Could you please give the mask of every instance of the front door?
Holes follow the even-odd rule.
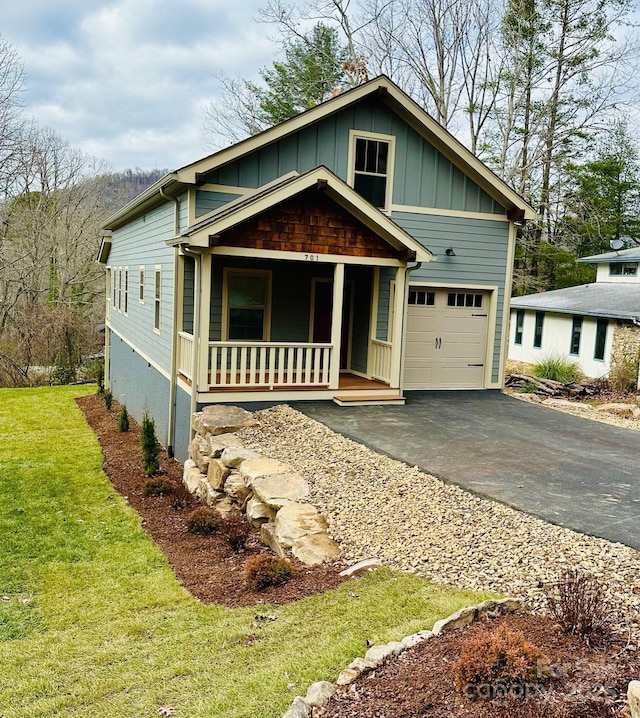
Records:
[[[313,284],[314,288],[313,292],[312,339],[313,343],[331,343],[331,323],[333,300],[333,282],[329,280],[316,280]],[[340,370],[349,370],[351,326],[352,311],[351,310],[353,287],[352,282],[346,282],[344,291],[341,335]]]

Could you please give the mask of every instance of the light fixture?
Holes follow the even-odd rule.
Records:
[[[448,256],[456,256],[455,252],[452,246],[450,246],[445,250],[445,254]]]

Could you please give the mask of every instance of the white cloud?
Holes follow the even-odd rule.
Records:
[[[182,0],[179,4],[156,0],[94,0],[90,5],[79,0],[56,2],[57,15],[35,0],[24,0],[3,19],[3,31],[22,56],[29,78],[29,91],[26,96],[27,109],[42,124],[51,126],[72,143],[111,162],[116,167],[178,167],[204,154],[201,141],[202,105],[215,97],[214,71],[254,78],[259,68],[273,60],[273,49],[264,28],[253,21],[262,0],[237,0],[233,5],[216,0]]]

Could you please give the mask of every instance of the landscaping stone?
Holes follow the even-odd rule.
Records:
[[[231,514],[235,513],[239,513],[238,508],[232,500],[232,499],[224,494],[222,494],[220,498],[216,501],[214,505],[217,511],[220,513],[223,518],[227,518]]]
[[[291,547],[291,551],[294,556],[307,565],[314,565],[334,560],[339,556],[340,548],[338,544],[334,541],[325,533],[318,533],[303,536],[294,540]],[[276,517],[276,528],[277,526],[277,515]]]
[[[475,606],[470,607],[463,607],[447,618],[437,621],[434,625],[432,631],[435,636],[450,632],[455,629],[463,627],[472,623],[477,616],[478,610]]]
[[[230,474],[230,470],[223,462],[218,459],[210,459],[207,477],[208,482],[213,489],[218,491],[222,491],[225,485],[227,478]]]
[[[271,522],[267,522],[262,524],[260,528],[262,543],[271,548],[278,557],[285,557],[286,553],[284,548],[277,539],[275,529],[275,524]]]
[[[224,484],[224,492],[237,503],[242,505],[251,493],[251,491],[245,484],[241,476],[236,471],[227,478]]]
[[[583,410],[588,412],[593,410],[592,406],[588,404],[581,404],[581,403],[564,399],[554,398],[550,398],[542,401],[545,406],[549,406],[559,408],[566,408]]]
[[[227,434],[214,435],[216,436],[211,435],[208,437],[209,449],[211,458],[220,458],[226,448],[243,448],[242,442],[235,433],[225,433]]]
[[[620,402],[618,403],[611,403],[603,404],[595,408],[597,412],[604,412],[626,418],[640,418],[640,407],[634,404],[624,403]]]
[[[258,456],[242,462],[240,469],[241,474],[247,485],[251,487],[254,480],[261,477],[280,474],[286,474],[295,473],[290,465],[277,460],[260,456]]]
[[[260,457],[259,453],[243,447],[226,447],[221,454],[221,460],[228,468],[237,468],[241,466],[243,462],[256,459]]]
[[[275,518],[276,513],[275,510],[265,504],[253,495],[247,503],[246,510],[247,517],[255,524],[255,522],[263,523],[267,521],[272,522]]]
[[[193,427],[196,432],[204,435],[208,434],[215,435],[225,434],[235,432],[242,428],[258,426],[252,414],[239,407],[224,405],[211,405],[205,407],[202,411],[194,414],[193,421]]]
[[[327,681],[321,681],[314,683],[308,688],[305,696],[305,700],[310,706],[320,708],[324,706],[336,692],[337,687],[333,684]]]
[[[302,502],[309,498],[309,488],[308,484],[303,477],[296,473],[284,473],[264,476],[259,476],[253,480],[251,486],[256,496],[264,503],[276,509],[280,508],[285,505],[291,502]]]
[[[311,707],[307,701],[298,695],[294,700],[291,706],[282,718],[310,718],[311,714]]]
[[[325,533],[328,525],[326,520],[312,504],[292,504],[283,507],[277,512],[275,522],[276,536],[281,545],[291,547],[295,540],[311,534]]]
[[[345,668],[339,675],[336,681],[336,685],[339,686],[349,685],[359,678],[361,674],[357,669],[351,668]]]
[[[634,680],[629,683],[628,686],[627,696],[631,718],[640,718],[640,680]]]
[[[201,472],[193,459],[189,459],[184,463],[183,482],[187,488],[191,493],[195,493],[200,487],[203,480],[206,480],[206,474]]]
[[[367,573],[376,568],[382,566],[382,562],[376,558],[369,558],[371,559],[366,559],[355,564],[340,572],[339,576],[348,577],[357,577]]]
[[[381,664],[385,659],[392,655],[395,655],[400,652],[397,648],[396,643],[392,642],[384,645],[374,645],[368,649],[365,655],[365,660],[373,663],[377,665]],[[404,644],[399,643],[401,650],[405,649]]]
[[[189,448],[189,456],[197,465],[201,472],[207,473],[209,462],[211,458],[211,448],[208,441],[198,434],[194,438],[190,443]]]

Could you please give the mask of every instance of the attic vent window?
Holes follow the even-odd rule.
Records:
[[[390,210],[391,200],[394,145],[394,138],[386,135],[375,135],[371,133],[352,134],[351,157],[351,179],[354,189],[371,204],[384,211]]]

